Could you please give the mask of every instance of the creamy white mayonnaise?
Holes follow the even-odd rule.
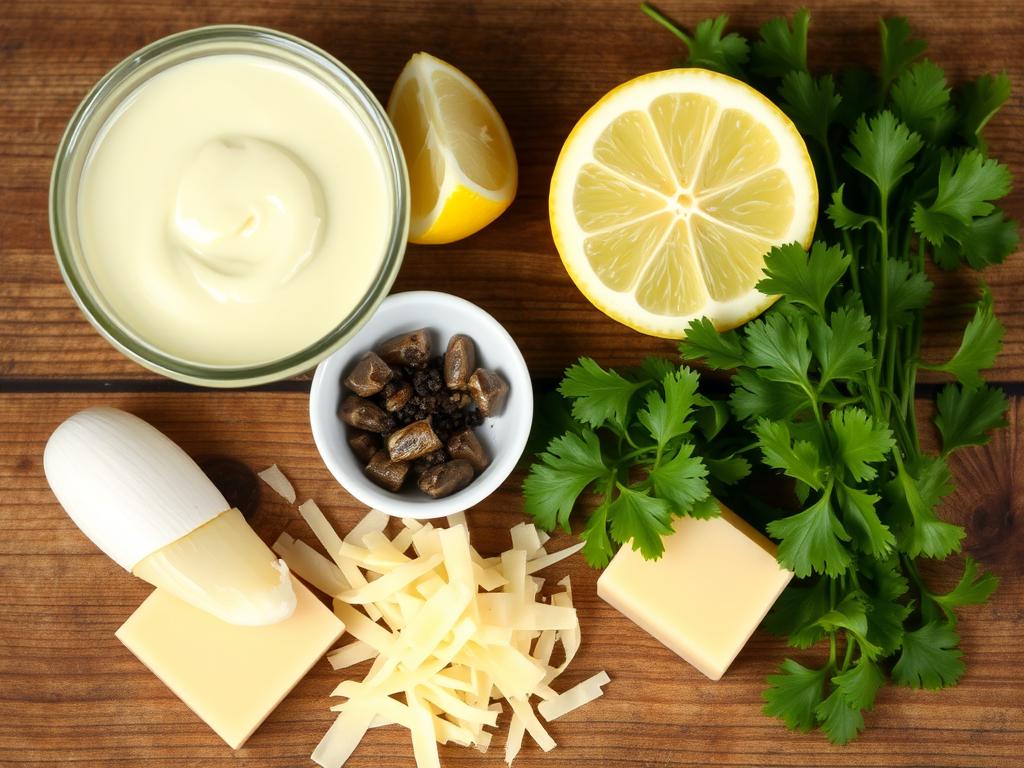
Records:
[[[108,120],[86,161],[79,190],[78,213],[83,253],[100,295],[128,328],[162,352],[207,365],[248,365],[265,363],[302,350],[336,326],[363,299],[385,256],[392,209],[383,149],[377,146],[351,106],[311,76],[273,60],[247,53],[201,57],[169,68],[142,85]]]

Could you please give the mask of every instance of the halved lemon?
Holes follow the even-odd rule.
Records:
[[[678,69],[643,75],[610,91],[580,119],[564,144],[552,177],[548,209],[554,240],[568,273],[585,296],[602,312],[642,333],[670,338],[682,338],[691,319],[707,315],[720,330],[735,327],[762,312],[775,300],[756,291],[767,252],[775,245],[795,241],[810,245],[818,210],[817,183],[805,144],[791,121],[762,94],[733,78],[701,69]]]
[[[517,187],[517,162],[507,128],[491,101],[470,78],[453,66],[426,53],[416,53],[406,65],[390,94],[387,110],[401,144],[409,172],[411,193],[410,240],[416,243],[438,244],[453,242],[477,232],[498,217],[512,203]]]

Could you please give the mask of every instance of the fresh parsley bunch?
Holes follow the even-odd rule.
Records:
[[[657,358],[648,358],[640,368],[623,374],[603,368],[587,357],[568,369],[558,391],[572,406],[566,432],[551,440],[523,484],[526,508],[540,526],[550,531],[558,525],[569,532],[571,512],[585,489],[593,486],[599,497],[582,534],[585,543],[583,554],[593,567],[605,567],[620,545],[629,543],[649,559],[659,558],[665,549],[661,538],[672,532],[672,517],[684,515],[705,518],[720,514],[713,492],[722,486],[734,484],[750,472],[750,464],[740,455],[728,452],[730,443],[722,431],[730,420],[726,403],[698,394],[698,373]]]
[[[684,41],[688,54],[683,65],[707,67],[744,79],[773,97],[807,139],[822,190],[818,240],[808,252],[795,243],[770,251],[759,290],[781,297],[772,309],[740,330],[719,334],[706,319],[693,323],[681,348],[684,357],[733,374],[728,404],[701,396],[690,368],[675,373],[687,381],[688,407],[680,417],[668,405],[671,370],[622,376],[586,360],[569,370],[560,390],[573,404],[567,431],[540,455],[524,485],[527,508],[543,526],[565,525],[582,491],[593,489],[599,501],[582,533],[590,563],[603,566],[617,544],[629,542],[650,558],[662,553],[654,538],[670,531],[672,515],[708,515],[708,494],[722,496],[779,542],[778,559],[800,577],[779,600],[764,625],[800,649],[827,643],[828,656],[810,668],[788,658],[768,681],[765,712],[802,731],[820,727],[835,744],[854,739],[885,680],[921,689],[954,685],[964,672],[955,609],[985,601],[998,584],[966,556],[962,578],[947,594],[933,591],[919,574],[919,558],[942,559],[960,550],[964,529],[941,520],[935,510],[953,487],[946,457],[960,447],[985,444],[990,430],[1005,425],[1006,395],[984,383],[980,372],[994,364],[1004,330],[983,287],[957,352],[945,362],[921,359],[923,313],[933,287],[924,270],[929,257],[940,269],[981,268],[1003,261],[1018,245],[1017,227],[995,204],[1011,189],[1008,168],[987,156],[981,130],[1010,93],[1006,75],[986,76],[952,89],[903,19],[882,19],[879,74],[856,69],[814,77],[806,64],[810,15],[805,11],[766,22],[753,46],[737,32],[726,33],[727,17],[702,22],[689,34],[647,5],[645,11]],[[935,421],[942,439],[939,454],[925,454],[919,443],[915,410],[916,381],[919,369],[941,372],[952,380],[938,394]],[[740,482],[751,471],[747,458],[791,479],[799,512],[774,510]],[[649,396],[678,420],[650,429]],[[674,434],[661,450],[658,435]]]

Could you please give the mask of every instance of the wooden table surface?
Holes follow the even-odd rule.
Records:
[[[512,208],[489,229],[453,247],[410,248],[397,288],[432,288],[457,293],[489,309],[516,337],[536,378],[552,379],[581,353],[615,365],[637,362],[646,353],[673,354],[672,344],[635,334],[590,308],[563,272],[550,239],[545,208],[549,175],[562,141],[578,116],[609,88],[640,73],[670,66],[678,52],[675,40],[641,15],[634,2],[435,2],[346,3],[341,0],[103,2],[7,0],[0,11],[0,765],[163,766],[301,766],[331,719],[327,695],[339,678],[321,661],[239,752],[228,748],[114,639],[114,631],[148,593],[148,586],[121,571],[80,534],[49,493],[41,467],[42,446],[55,424],[80,408],[101,403],[128,409],[155,423],[196,457],[229,456],[257,469],[276,461],[292,476],[301,498],[314,497],[343,530],[363,512],[331,478],[314,449],[306,416],[308,377],[249,391],[203,392],[152,376],[108,347],[82,317],[59,278],[48,235],[46,200],[52,157],[67,119],[87,90],[109,67],[150,40],[201,24],[233,22],[267,25],[304,37],[346,61],[382,99],[408,56],[421,48],[451,61],[477,80],[505,116],[520,159],[520,193]],[[1002,577],[1002,585],[988,606],[967,610],[961,629],[968,671],[958,687],[937,694],[885,687],[862,738],[845,748],[830,747],[820,734],[796,735],[760,713],[763,679],[788,652],[781,640],[757,633],[723,680],[712,684],[595,597],[595,575],[577,558],[555,570],[573,575],[585,640],[566,685],[606,668],[612,679],[604,698],[550,726],[560,748],[546,755],[528,740],[517,766],[1019,766],[1024,764],[1024,508],[1024,253],[985,274],[1007,331],[1004,352],[990,376],[1011,393],[1010,426],[985,447],[966,451],[953,463],[959,488],[945,506],[946,517],[968,526],[967,550]],[[1017,90],[987,131],[992,151],[1024,179],[1024,20],[1018,0],[813,2],[812,61],[832,65],[875,61],[877,13],[905,14],[954,81],[988,71],[1008,71]],[[938,275],[937,312],[927,318],[927,356],[953,350],[967,313],[959,308],[972,290],[970,277]],[[661,7],[686,24],[725,11],[746,31],[790,6],[776,0],[665,0]],[[489,551],[505,544],[507,528],[521,519],[520,476],[514,476],[472,516],[478,546]],[[393,726],[372,731],[351,761],[354,766],[411,766],[408,734]],[[295,511],[265,491],[254,520],[260,534],[270,540],[282,530],[313,541]],[[447,766],[501,766],[501,736],[490,755],[444,747],[441,758]],[[1009,214],[1024,219],[1024,184],[1008,201]],[[935,387],[925,382],[920,391],[923,425]],[[931,576],[948,580],[951,571],[937,567]]]

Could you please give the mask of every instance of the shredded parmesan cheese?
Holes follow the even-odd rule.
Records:
[[[603,693],[602,686],[610,682],[608,675],[602,671],[552,699],[540,702],[536,710],[549,722],[555,720],[572,711],[600,697]]]
[[[290,504],[294,504],[296,497],[296,493],[291,483],[281,471],[276,464],[272,464],[271,466],[257,473],[262,480]]]
[[[332,708],[339,716],[313,752],[312,759],[324,768],[341,768],[368,729],[397,723],[410,731],[417,768],[439,768],[437,744],[451,743],[487,751],[499,717],[504,698],[512,711],[504,758],[511,765],[528,733],[545,752],[557,745],[536,714],[530,699],[539,699],[537,710],[549,722],[600,696],[608,678],[603,672],[559,695],[550,686],[575,657],[580,645],[580,631],[568,576],[558,583],[565,589],[544,602],[539,596],[544,580],[532,575],[580,550],[578,545],[550,553],[544,548],[548,537],[524,522],[511,529],[512,548],[497,557],[484,558],[472,547],[464,515],[450,516],[447,529],[429,523],[403,519],[403,529],[392,539],[385,534],[388,516],[373,510],[342,539],[315,504],[308,500],[299,509],[331,559],[284,534],[273,547],[295,573],[334,598],[334,609],[354,639],[327,656],[334,670],[373,660],[363,680],[343,680],[331,694],[345,700]],[[552,667],[551,658],[556,645],[562,645],[563,663]]]

